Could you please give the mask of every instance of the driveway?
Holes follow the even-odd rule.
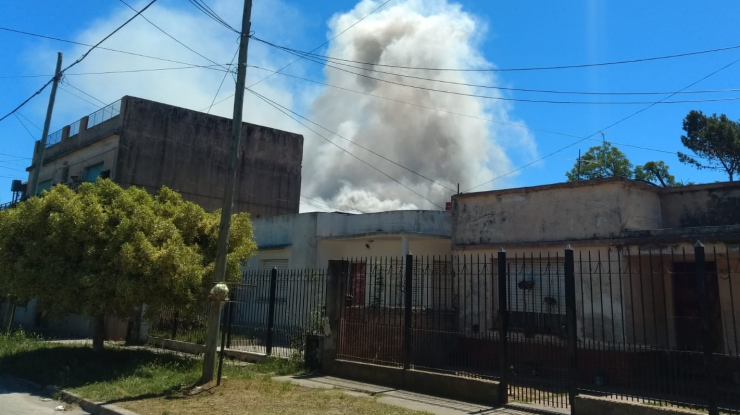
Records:
[[[0,412],[5,415],[87,415],[87,413],[76,407],[74,409],[65,411],[55,411],[55,408],[60,405],[68,405],[55,400],[43,401],[49,398],[41,394],[14,380],[0,376],[0,408]]]

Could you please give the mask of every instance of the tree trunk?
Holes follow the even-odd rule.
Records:
[[[105,313],[101,313],[94,316],[93,321],[93,352],[98,353],[104,351],[105,327]]]

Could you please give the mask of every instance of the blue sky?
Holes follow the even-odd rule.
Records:
[[[494,120],[499,124],[422,109],[388,101],[360,100],[356,94],[277,75],[255,87],[258,92],[340,134],[451,188],[460,181],[464,190],[531,163],[579,140],[600,130],[636,164],[664,159],[677,179],[699,183],[726,180],[721,172],[700,171],[679,163],[675,154],[628,147],[635,146],[671,152],[681,151],[682,118],[692,109],[726,114],[732,119],[740,119],[740,101],[663,104],[654,106],[609,129],[604,128],[648,106],[597,104],[606,101],[657,101],[668,95],[613,96],[501,92],[475,88],[464,91],[506,98],[591,102],[575,105],[469,99],[454,101],[431,94],[427,100],[412,103]],[[347,57],[359,53],[357,42],[413,14],[430,31],[416,30],[405,44],[408,49],[387,53],[394,65],[407,56],[409,62],[438,62],[442,65],[508,68],[568,65],[637,59],[740,45],[740,27],[736,24],[740,3],[734,1],[612,2],[597,2],[392,0],[372,17],[358,24],[315,53]],[[405,187],[425,196],[439,206],[449,193],[334,137],[335,142],[407,185],[402,187],[332,146],[248,93],[245,120],[305,134],[303,194],[339,208],[365,211],[398,208],[435,208]],[[740,58],[740,49],[652,62],[579,69],[478,74],[434,74],[438,78],[512,88],[591,92],[675,92]],[[199,68],[174,71],[101,75],[69,76],[59,93],[51,128],[52,132],[96,110],[101,105],[71,87],[78,88],[107,103],[129,94],[199,110],[208,107],[224,74]],[[313,49],[382,2],[254,0],[253,29],[258,37],[303,51]],[[133,13],[117,0],[0,2],[0,26],[93,44]],[[64,51],[65,67],[87,48],[0,31],[0,47],[4,63],[0,68],[0,111],[4,115],[41,86],[47,78],[15,78],[21,75],[47,75],[53,73],[56,51]],[[143,15],[200,53],[222,64],[230,61],[236,48],[235,35],[207,18],[185,0],[160,0]],[[30,134],[13,115],[0,124],[0,202],[10,200],[10,180],[27,178],[25,171],[40,129],[48,100],[48,89],[20,110]],[[209,64],[138,18],[102,46],[197,64]],[[579,151],[599,143],[589,139],[475,190],[563,182]],[[70,73],[172,67],[181,65],[96,50]],[[297,62],[284,73],[356,89],[364,87],[358,80],[310,62]],[[254,41],[250,43],[250,64],[276,69],[293,60],[291,56]],[[697,84],[688,90],[738,89],[739,62]],[[240,27],[240,0],[205,0],[234,27]],[[406,88],[384,85],[382,89],[363,90],[387,97],[402,93],[406,102],[422,96],[405,93]],[[669,100],[728,98],[740,96],[739,92],[676,95]],[[454,125],[440,138],[431,139],[430,125]],[[227,100],[211,109],[213,113],[229,116],[232,100]],[[233,79],[228,76],[218,100],[233,94]],[[267,72],[249,68],[248,82],[260,80]],[[460,151],[445,153],[446,140],[453,140]],[[443,83],[426,83],[436,89],[455,89]],[[393,113],[404,113],[403,121],[393,118]],[[147,2],[131,1],[139,9]],[[302,204],[304,211],[318,208]],[[407,84],[426,85],[406,79]],[[519,123],[527,128],[506,126]]]

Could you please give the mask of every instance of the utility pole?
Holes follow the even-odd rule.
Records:
[[[40,171],[43,164],[45,151],[55,99],[58,83],[60,82],[62,75],[61,69],[62,61],[62,53],[58,52],[56,68],[51,91],[41,139],[39,145],[38,157],[36,157],[36,163],[33,169],[31,180],[28,187],[27,195],[34,196],[37,194],[37,190]]]
[[[251,28],[251,18],[252,0],[245,0],[244,5],[241,35],[240,40],[238,65],[232,124],[231,141],[228,163],[227,182],[225,187],[219,231],[214,277],[214,284],[224,281],[226,268],[226,260],[236,177],[237,161],[240,146],[242,125],[242,118],[249,36]],[[221,302],[213,302],[210,307],[205,346],[204,360],[201,381],[205,383],[213,380],[215,368],[219,329],[221,317]]]

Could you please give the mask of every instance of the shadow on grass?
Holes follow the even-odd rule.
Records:
[[[131,376],[144,377],[153,377],[153,371],[159,368],[168,370],[189,371],[197,370],[200,365],[199,361],[171,355],[154,353],[143,350],[131,350],[110,348],[101,353],[94,353],[90,347],[68,346],[55,346],[17,352],[0,357],[0,372],[23,378],[45,385],[53,385],[66,389],[75,388],[91,384],[112,381]]]

